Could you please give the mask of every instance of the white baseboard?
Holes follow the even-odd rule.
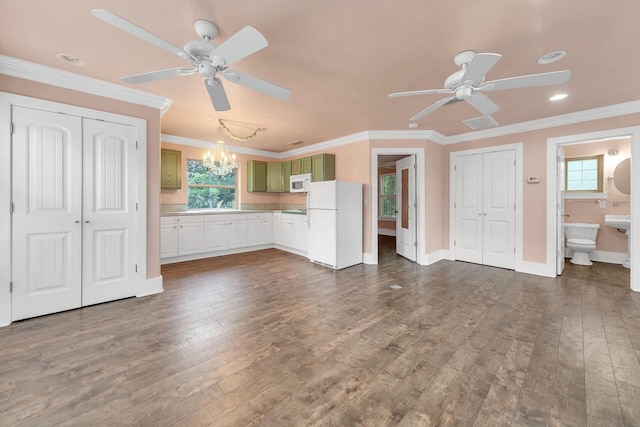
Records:
[[[517,263],[515,270],[517,272],[525,273],[539,276],[550,277],[556,277],[555,264],[551,266],[545,263],[538,263],[525,261],[521,261]]]
[[[391,236],[396,236],[396,230],[394,229],[388,229],[378,228],[378,235]]]
[[[606,251],[601,251],[595,250],[590,255],[590,259],[593,261],[609,263],[622,265],[627,258],[627,253],[612,252]]]
[[[372,265],[376,265],[378,262],[377,257],[375,257],[370,253],[363,253],[363,263],[365,264]]]
[[[297,251],[295,250],[277,245],[270,244],[264,245],[247,247],[210,252],[193,254],[161,259],[161,265],[187,261],[197,260],[241,253],[261,250],[265,249],[276,248],[300,255],[306,256],[306,252]]]
[[[155,277],[157,278],[146,279],[146,281],[140,284],[138,284],[138,288],[136,293],[136,297],[142,297],[150,295],[157,294],[163,292],[163,277],[161,276]]]
[[[450,251],[445,249],[441,249],[431,253],[425,254],[422,260],[419,264],[422,265],[431,265],[439,261],[444,260],[452,260],[452,256]]]

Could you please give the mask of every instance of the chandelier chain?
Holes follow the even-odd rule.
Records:
[[[223,121],[222,119],[218,119],[218,122],[221,128],[222,129],[233,139],[237,141],[247,141],[252,139],[260,132],[266,130],[266,129],[259,127],[254,130],[250,135],[246,136],[239,136],[234,134],[226,125]]]

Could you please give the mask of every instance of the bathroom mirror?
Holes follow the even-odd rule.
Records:
[[[616,188],[622,193],[628,195],[630,194],[630,158],[627,158],[619,163],[616,167],[613,174],[613,181]]]

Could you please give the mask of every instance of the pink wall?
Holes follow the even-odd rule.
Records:
[[[580,222],[601,224],[596,243],[597,250],[604,251],[626,253],[628,246],[627,237],[615,229],[604,224],[604,214],[630,214],[630,196],[620,193],[616,188],[612,180],[606,179],[613,176],[613,172],[618,163],[631,156],[631,143],[630,138],[623,138],[583,144],[567,145],[564,148],[566,158],[604,154],[603,190],[607,195],[605,208],[599,208],[597,201],[593,200],[565,200],[565,213],[570,216],[566,218],[566,222]],[[613,149],[619,152],[617,156],[610,156],[606,153]],[[614,202],[618,202],[618,207],[614,206]]]
[[[444,147],[434,142],[428,141],[426,145],[425,190],[425,221],[426,245],[425,252],[428,254],[443,249],[444,223],[444,210],[447,205],[443,205],[443,192],[445,187],[443,182],[444,176],[444,171],[448,171],[448,159],[444,159]]]
[[[539,184],[531,184],[523,183],[523,260],[538,263],[546,263],[546,161],[547,139],[551,138],[597,131],[635,126],[640,122],[640,114],[629,115],[558,127],[455,144],[443,146],[443,161],[448,165],[450,153],[461,150],[502,145],[522,142],[524,151],[523,174],[525,179],[529,176],[541,176],[543,181]],[[443,190],[443,216],[442,220],[443,232],[443,248],[448,248],[449,234],[449,171],[447,165],[443,170],[442,180]]]
[[[0,74],[0,91],[77,106],[128,116],[144,119],[147,121],[147,250],[147,278],[154,278],[160,276],[159,233],[160,157],[159,153],[160,131],[160,110],[88,94]]]

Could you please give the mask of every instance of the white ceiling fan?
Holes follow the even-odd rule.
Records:
[[[422,90],[390,93],[388,97],[397,97],[434,94],[447,94],[451,95],[436,102],[414,116],[410,120],[416,121],[437,109],[446,105],[464,100],[484,115],[489,115],[499,110],[499,106],[489,99],[483,92],[511,89],[562,84],[568,81],[571,72],[567,70],[520,76],[484,82],[485,75],[501,58],[501,54],[489,53],[477,53],[473,51],[464,51],[454,57],[454,61],[461,69],[448,77],[444,83],[444,89]]]
[[[266,47],[268,43],[264,36],[251,26],[246,26],[237,32],[219,45],[210,42],[219,34],[218,27],[212,22],[205,20],[195,20],[194,25],[195,31],[203,39],[189,42],[182,49],[129,21],[109,11],[100,9],[93,9],[91,14],[107,23],[159,47],[184,59],[190,63],[193,68],[173,68],[134,75],[121,78],[127,83],[138,84],[171,77],[193,74],[199,72],[204,80],[206,88],[216,111],[225,111],[231,108],[222,81],[216,76],[220,74],[228,80],[279,99],[286,100],[291,96],[291,91],[286,88],[228,68],[232,64]]]

